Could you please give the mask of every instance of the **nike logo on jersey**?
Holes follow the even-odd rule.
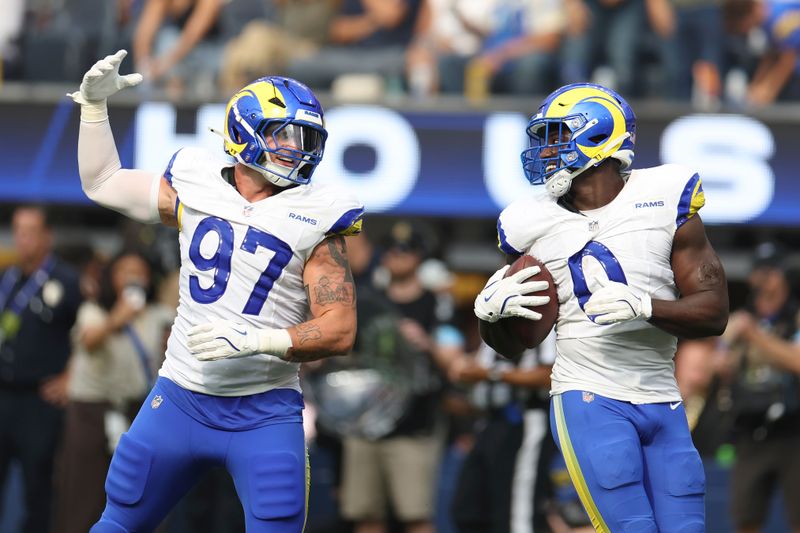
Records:
[[[660,207],[664,207],[666,203],[662,200],[655,201],[643,202],[638,202],[633,205],[637,209],[643,208]]]
[[[317,225],[318,221],[316,219],[302,215],[290,212],[288,216],[291,219],[297,220],[311,225]]]
[[[669,405],[671,410],[675,410],[679,407],[682,402],[680,401],[676,402],[671,402]]]

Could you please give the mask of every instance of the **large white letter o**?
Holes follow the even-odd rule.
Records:
[[[386,212],[402,202],[414,188],[420,170],[420,152],[419,143],[414,130],[403,116],[391,109],[373,106],[342,106],[326,112],[326,127],[329,133],[323,160],[312,180],[341,186],[353,191],[369,212]],[[345,150],[355,144],[367,145],[376,151],[376,167],[367,173],[355,173],[345,168],[343,159]]]

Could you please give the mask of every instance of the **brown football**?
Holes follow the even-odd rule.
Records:
[[[529,295],[546,295],[550,297],[550,301],[545,305],[529,308],[543,315],[541,319],[537,321],[527,319],[520,317],[512,317],[500,319],[508,325],[507,331],[516,336],[519,343],[529,348],[534,348],[543,342],[554,326],[558,315],[558,298],[555,284],[552,276],[543,263],[531,255],[523,255],[511,264],[511,267],[506,271],[505,278],[525,268],[538,265],[542,271],[525,281],[549,281],[548,290],[531,293]]]

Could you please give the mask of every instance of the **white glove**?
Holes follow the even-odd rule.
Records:
[[[542,314],[526,308],[544,305],[550,301],[549,296],[525,296],[530,293],[545,290],[549,287],[548,281],[523,281],[540,272],[540,267],[534,266],[523,269],[508,277],[503,277],[511,265],[506,265],[491,276],[486,285],[476,298],[474,306],[474,313],[478,318],[487,322],[493,323],[502,318],[517,316],[532,320],[541,320]]]
[[[286,329],[259,329],[253,326],[219,319],[212,320],[207,323],[192,327],[187,333],[187,345],[191,353],[200,361],[212,361],[221,359],[246,357],[258,354],[270,354],[284,359],[292,344],[290,336]]]
[[[127,50],[119,50],[116,54],[107,56],[94,64],[85,74],[78,91],[66,94],[82,107],[82,120],[97,121],[105,119],[107,115],[106,108],[106,99],[122,89],[139,84],[143,79],[142,75],[137,73],[120,76],[119,71],[120,64],[127,54]]]
[[[652,303],[650,295],[646,293],[639,293],[625,284],[599,278],[596,280],[602,287],[593,293],[584,306],[584,310],[595,323],[602,325],[638,320],[649,320],[652,315]]]

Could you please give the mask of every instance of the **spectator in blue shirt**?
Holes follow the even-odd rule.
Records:
[[[745,35],[759,26],[766,34],[770,45],[768,50],[761,58],[757,68],[751,79],[747,94],[747,103],[753,106],[765,106],[779,99],[797,99],[800,95],[800,86],[798,75],[798,52],[800,52],[800,1],[794,0],[728,0],[725,5],[725,17],[728,28],[732,33]]]

